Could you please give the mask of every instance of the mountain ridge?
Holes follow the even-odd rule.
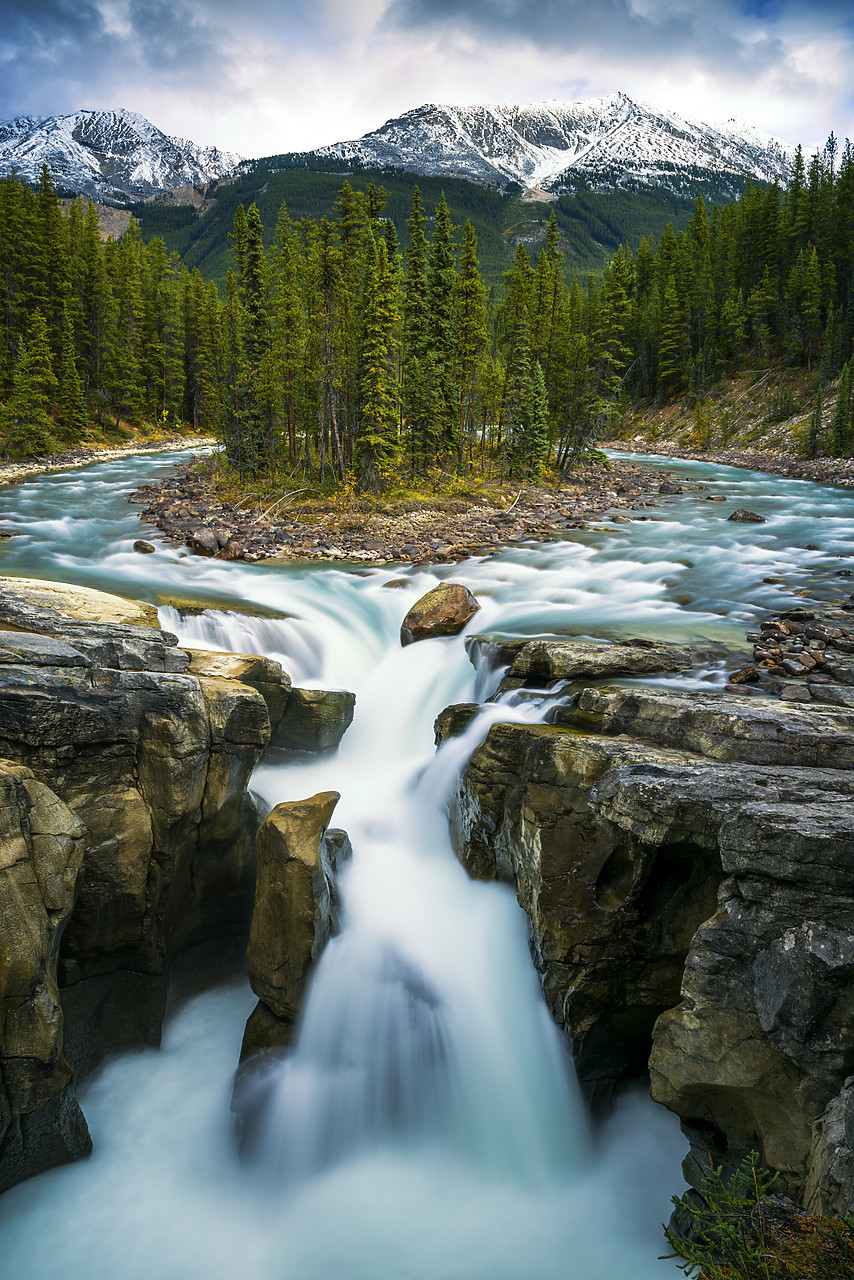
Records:
[[[44,163],[56,185],[65,192],[87,195],[100,202],[123,204],[187,185],[203,185],[232,174],[243,162],[243,156],[214,147],[202,147],[186,139],[167,135],[140,114],[121,108],[114,110],[83,110],[61,116],[21,116],[0,122],[0,172],[14,170],[33,185],[37,183]]]
[[[617,93],[570,103],[553,99],[527,105],[501,104],[467,107],[430,103],[411,109],[355,140],[331,144],[304,155],[356,163],[369,167],[394,167],[435,176],[447,174],[505,186],[511,183],[555,192],[587,187],[599,190],[615,187],[661,186],[681,190],[691,177],[714,175],[729,180],[734,189],[748,178],[765,182],[786,180],[796,147],[735,118],[717,126],[656,108]]]

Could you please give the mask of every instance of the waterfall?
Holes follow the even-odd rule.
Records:
[[[356,717],[337,753],[284,767],[267,760],[251,784],[270,805],[333,789],[342,793],[333,822],[349,831],[354,855],[342,873],[343,926],[324,951],[307,995],[293,1052],[266,1077],[267,1124],[254,1160],[239,1160],[229,1105],[243,1027],[255,1001],[244,983],[207,992],[173,1012],[161,1048],[118,1056],[84,1084],[80,1097],[96,1147],[91,1160],[35,1178],[0,1197],[0,1255],[15,1280],[45,1280],[60,1267],[68,1280],[425,1280],[652,1280],[679,1273],[656,1260],[684,1145],[673,1117],[641,1096],[625,1096],[603,1130],[590,1134],[562,1039],[550,1020],[528,950],[526,919],[506,886],[471,882],[451,852],[445,807],[460,770],[493,721],[542,719],[546,704],[531,694],[495,696],[500,674],[490,669],[488,648],[476,671],[459,636],[400,647],[397,630],[408,607],[440,579],[465,582],[483,606],[468,630],[482,634],[646,635],[691,644],[709,656],[694,674],[648,681],[698,687],[722,682],[759,611],[791,607],[801,586],[828,600],[846,589],[837,576],[854,539],[854,495],[816,485],[684,462],[678,469],[709,487],[659,508],[665,516],[549,544],[513,547],[493,559],[407,572],[402,590],[385,587],[400,568],[229,564],[194,557],[156,537],[157,554],[139,557],[131,549],[141,527],[123,496],[134,483],[174,467],[171,457],[127,460],[0,490],[0,513],[20,534],[3,545],[4,572],[76,582],[160,604],[162,623],[191,645],[269,654],[302,686],[353,689]],[[468,730],[434,752],[433,719],[456,701],[483,704]],[[725,514],[738,505],[762,512],[768,522],[758,527],[729,524]],[[171,594],[204,609],[188,613],[163,602]],[[729,504],[705,502],[715,492]]]

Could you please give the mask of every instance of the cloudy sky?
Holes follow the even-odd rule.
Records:
[[[0,118],[120,106],[140,112],[165,131],[255,156],[302,149],[357,136],[423,102],[529,102],[549,98],[573,99],[619,91],[710,122],[735,115],[790,141],[819,146],[833,129],[840,139],[854,134],[854,7],[850,0],[0,0]]]

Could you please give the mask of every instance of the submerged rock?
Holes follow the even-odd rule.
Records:
[[[403,621],[400,634],[401,644],[405,646],[424,639],[458,634],[481,607],[467,588],[460,584],[442,583],[427,593],[410,609]]]
[[[732,512],[727,518],[730,522],[749,523],[765,523],[766,519],[760,515],[742,508]]]

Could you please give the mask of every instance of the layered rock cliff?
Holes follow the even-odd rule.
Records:
[[[154,610],[96,592],[55,584],[6,579],[0,580],[0,879],[0,1188],[90,1149],[89,1134],[75,1097],[74,1082],[112,1049],[160,1042],[170,962],[190,948],[230,934],[246,938],[256,882],[254,838],[260,817],[246,788],[251,772],[275,732],[278,746],[297,751],[325,748],[338,739],[352,716],[352,696],[311,692],[309,717],[296,691],[294,716],[288,717],[291,683],[277,662],[252,656],[183,650],[173,636],[158,629]]]
[[[838,1141],[851,1115],[849,1078],[854,1072],[854,878],[854,716],[754,698],[599,687],[582,689],[544,725],[498,724],[471,758],[451,808],[457,853],[474,876],[511,880],[531,923],[532,948],[550,1007],[571,1038],[581,1081],[594,1097],[601,1098],[618,1079],[650,1067],[653,1097],[677,1112],[692,1146],[685,1173],[696,1184],[710,1157],[732,1167],[751,1149],[780,1174],[783,1189],[825,1212],[849,1212],[850,1190],[840,1191],[852,1152]],[[445,713],[441,724],[450,729],[467,718]]]

